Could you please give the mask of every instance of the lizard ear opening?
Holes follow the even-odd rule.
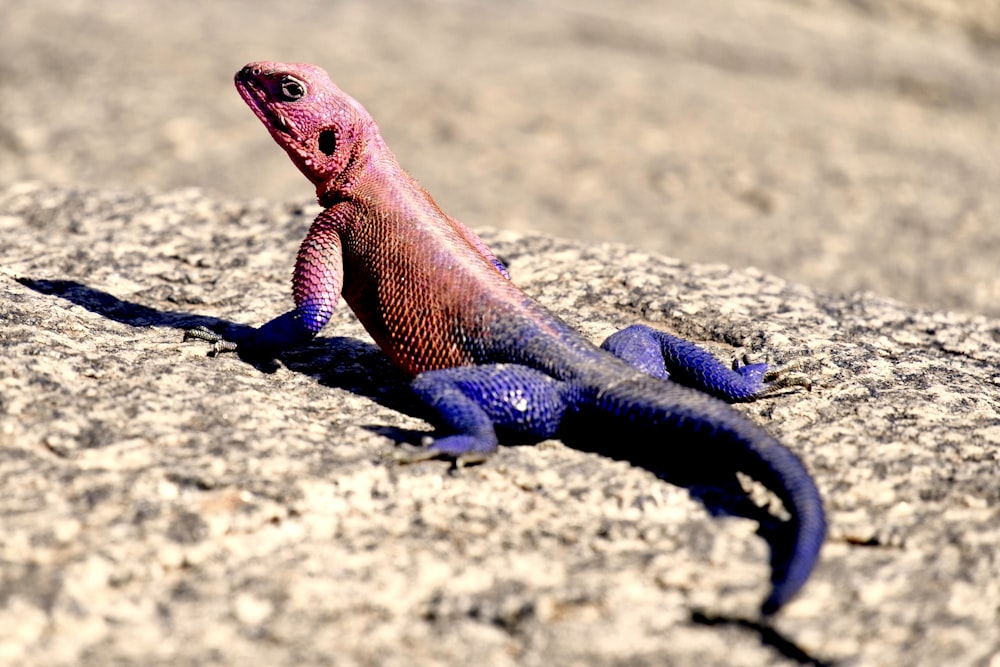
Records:
[[[336,137],[335,132],[331,129],[327,129],[320,133],[318,141],[318,147],[321,152],[328,156],[332,155],[336,148]]]

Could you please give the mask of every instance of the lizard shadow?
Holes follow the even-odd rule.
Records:
[[[392,366],[388,359],[375,344],[348,337],[321,337],[300,348],[282,353],[278,359],[289,370],[314,377],[324,385],[345,390],[372,399],[389,408],[408,413],[406,407],[414,402],[408,398],[408,385],[406,377]],[[255,328],[220,318],[179,311],[161,310],[121,299],[109,293],[69,280],[46,280],[18,277],[17,282],[41,294],[58,297],[113,321],[135,327],[164,327],[177,329],[180,333],[193,328],[203,327],[228,336]],[[264,373],[274,373],[278,367],[275,361],[240,357],[244,361]],[[180,336],[177,344],[184,344]]]
[[[832,667],[837,662],[813,656],[777,631],[773,626],[766,622],[752,620],[734,617],[710,615],[701,611],[692,611],[690,619],[693,624],[711,627],[731,627],[747,631],[758,635],[762,645],[769,646],[784,657],[796,663],[816,667]]]
[[[750,519],[758,523],[758,533],[770,546],[772,565],[786,561],[792,542],[786,523],[752,500],[737,478],[735,469],[725,469],[717,458],[697,456],[698,447],[686,446],[680,455],[677,447],[663,447],[649,442],[627,442],[620,433],[604,433],[591,431],[560,433],[561,440],[570,447],[627,462],[650,471],[669,483],[685,489],[714,516],[732,516]],[[411,393],[407,376],[395,368],[383,352],[374,344],[349,337],[320,337],[300,348],[281,353],[278,358],[287,369],[312,377],[325,386],[346,390],[398,412],[423,419],[427,418],[427,411]],[[71,280],[43,280],[19,277],[17,282],[39,293],[59,297],[108,319],[134,327],[167,327],[183,331],[197,327],[205,327],[225,335],[247,330],[251,327],[219,318],[178,311],[166,311],[123,300],[108,293]],[[730,625],[757,633],[761,641],[786,657],[802,664],[826,664],[807,653],[767,624],[742,619],[715,617],[694,611],[691,622],[706,625]],[[417,444],[432,431],[363,424],[366,429],[389,438],[399,444]],[[270,373],[278,369],[275,362],[243,358],[261,372]],[[515,445],[535,444],[518,440],[500,431],[501,443]]]

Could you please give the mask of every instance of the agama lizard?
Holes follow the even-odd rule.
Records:
[[[428,456],[480,461],[498,448],[499,436],[535,441],[576,433],[593,438],[613,437],[633,460],[651,460],[666,465],[693,455],[745,473],[776,493],[787,509],[790,545],[784,558],[772,558],[771,590],[760,611],[772,615],[802,587],[816,564],[827,526],[819,492],[801,461],[787,448],[724,402],[753,399],[773,386],[765,363],[731,369],[692,343],[639,324],[615,333],[599,348],[521,291],[510,279],[505,267],[473,232],[443,212],[427,192],[401,168],[366,109],[332,83],[325,71],[312,65],[259,62],[246,65],[234,78],[240,95],[316,189],[322,210],[299,249],[293,276],[294,309],[231,341],[202,328],[189,334],[213,342],[217,351],[238,350],[252,356],[273,356],[282,349],[307,343],[326,325],[341,294],[379,346],[400,369],[413,376],[412,390],[429,408],[437,433],[426,449]]]

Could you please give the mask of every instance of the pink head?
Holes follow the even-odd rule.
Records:
[[[235,76],[236,88],[243,99],[267,128],[274,139],[289,155],[296,165],[317,188],[319,194],[333,190],[345,190],[350,188],[354,163],[370,141],[381,141],[377,128],[367,111],[356,101],[334,85],[324,70],[313,65],[255,62],[244,66]]]

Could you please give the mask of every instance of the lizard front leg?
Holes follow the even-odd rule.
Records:
[[[694,388],[729,402],[748,401],[766,394],[774,389],[794,385],[809,386],[808,378],[796,373],[785,373],[783,369],[770,370],[767,363],[736,365],[728,367],[707,351],[691,342],[644,325],[632,325],[608,337],[601,347],[639,370],[658,378],[671,380]]]
[[[521,440],[539,441],[556,435],[567,405],[564,384],[537,370],[515,364],[493,364],[478,366],[464,366],[430,371],[419,374],[412,382],[414,393],[433,411],[429,419],[441,432],[420,454],[402,459],[411,461],[442,457],[455,458],[459,465],[483,461],[498,448],[498,431]]]
[[[340,236],[332,224],[334,218],[325,210],[314,222],[299,249],[293,276],[293,295],[296,305],[295,309],[280,315],[258,328],[243,332],[228,339],[218,333],[203,327],[185,331],[185,340],[198,339],[211,342],[214,353],[237,351],[252,357],[273,357],[278,351],[302,345],[310,341],[328,322],[340,297],[343,280],[343,261]]]

